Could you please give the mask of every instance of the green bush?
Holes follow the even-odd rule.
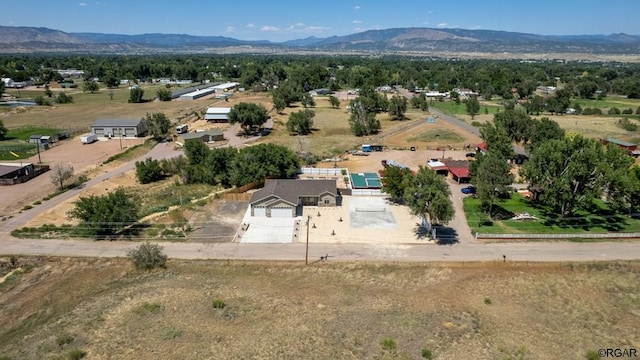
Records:
[[[226,306],[226,304],[223,300],[219,299],[215,299],[212,301],[212,305],[214,309],[224,309]]]
[[[427,349],[428,348],[423,348],[421,351],[421,355],[424,359],[429,360],[430,360],[433,358],[433,354],[432,354],[431,350]]]
[[[484,298],[484,303],[487,305],[491,305],[492,303],[491,299],[487,297]]]
[[[167,256],[163,251],[163,247],[156,244],[145,242],[136,248],[129,251],[127,255],[132,261],[134,265],[137,269],[144,269],[149,270],[160,267],[163,268],[166,266]]]
[[[173,327],[167,329],[163,338],[166,340],[169,340],[179,338],[182,336],[182,331],[179,330]]]
[[[71,343],[74,339],[71,335],[67,334],[61,334],[56,337],[56,344],[60,347],[62,347]]]
[[[380,341],[380,345],[383,350],[390,351],[394,351],[397,347],[396,341],[392,338],[385,338]]]
[[[81,350],[77,348],[73,348],[75,349],[71,349],[67,354],[67,359],[72,360],[78,360],[83,358],[86,356],[86,352]]]
[[[141,315],[157,313],[161,310],[161,305],[157,303],[153,303],[145,302],[144,303],[140,305],[136,312],[137,313]]]
[[[601,359],[597,351],[589,350],[588,352],[587,350],[586,357],[585,355],[586,360],[597,360]]]

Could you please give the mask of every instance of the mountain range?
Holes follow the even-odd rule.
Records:
[[[341,36],[333,36],[325,38],[311,37],[276,43],[268,41],[248,41],[219,36],[198,36],[183,34],[163,34],[159,33],[131,35],[96,33],[69,33],[48,28],[0,26],[0,53],[47,52],[104,53],[160,53],[164,52],[189,53],[227,49],[228,52],[253,50],[257,52],[282,51],[360,52],[425,53],[447,52],[452,53],[562,53],[640,55],[640,36],[621,33],[606,35],[542,35],[506,31],[427,28],[397,28],[367,31]]]

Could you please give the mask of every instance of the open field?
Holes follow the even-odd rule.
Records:
[[[422,349],[431,350],[434,359],[584,359],[587,352],[603,348],[639,348],[640,344],[637,326],[640,309],[637,295],[640,291],[640,265],[636,263],[555,264],[477,263],[452,265],[348,263],[328,261],[305,266],[293,263],[260,263],[205,261],[170,261],[168,269],[146,273],[134,271],[128,261],[121,259],[24,258],[17,261],[22,270],[7,277],[0,287],[0,355],[15,359],[62,358],[75,348],[85,351],[88,359],[239,359],[421,359]],[[213,300],[219,300],[220,310],[213,307]],[[2,276],[9,271],[5,265]]]

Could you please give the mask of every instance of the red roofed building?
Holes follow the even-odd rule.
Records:
[[[446,165],[453,180],[459,183],[465,183],[470,181],[471,177],[469,169],[469,161],[465,160],[450,160],[446,159],[442,161]]]

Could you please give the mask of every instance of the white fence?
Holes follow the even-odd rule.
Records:
[[[387,195],[381,191],[383,190],[377,189],[352,189],[352,196],[385,196]]]
[[[344,168],[313,168],[305,167],[299,169],[299,173],[307,175],[315,175],[338,176],[343,176],[343,171],[345,175],[344,176],[348,176],[348,169]]]
[[[581,233],[559,234],[501,234],[479,233],[474,234],[476,239],[640,239],[640,233],[636,232],[631,233]]]

